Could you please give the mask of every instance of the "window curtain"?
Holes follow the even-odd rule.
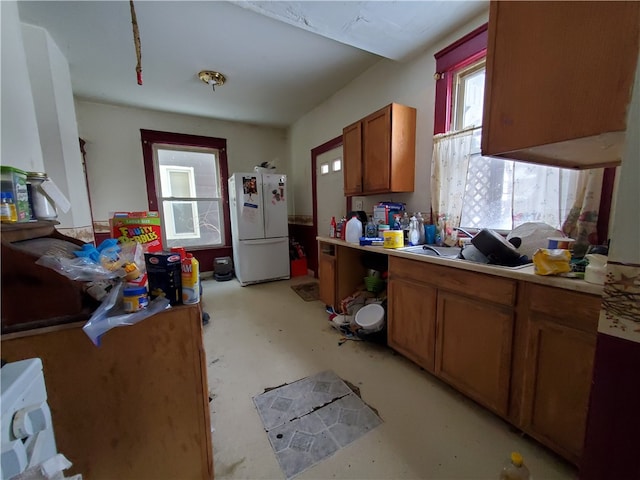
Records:
[[[596,244],[598,212],[605,169],[573,170],[521,162],[484,157],[479,154],[479,143],[481,128],[475,127],[460,131],[434,136],[431,181],[431,193],[434,218],[440,226],[445,221],[447,235],[452,227],[485,227],[497,229],[512,229],[526,222],[544,222],[563,231],[567,235],[576,240],[576,245]],[[467,188],[469,177],[487,169],[487,165],[495,170],[496,166],[502,173],[503,189],[497,207],[490,203],[492,199],[464,198],[471,195]],[[488,211],[487,216],[476,217],[480,225],[460,225],[461,218],[472,218],[468,211],[471,205],[477,207],[482,200],[487,202],[481,210],[483,215]],[[503,216],[489,214],[497,211]]]
[[[579,170],[576,180],[571,199],[571,206],[567,216],[562,225],[562,231],[570,237],[575,239],[577,245],[594,245],[602,242],[605,239],[598,239],[597,226],[603,181],[604,177],[604,169],[599,169]]]
[[[474,127],[457,132],[435,135],[432,160],[431,179],[431,201],[434,220],[441,226],[443,222],[450,227],[456,227],[460,225],[469,161],[472,150]]]

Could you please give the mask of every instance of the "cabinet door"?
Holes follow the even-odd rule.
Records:
[[[626,113],[630,100],[638,54],[640,2],[616,2],[615,7],[609,2],[532,2],[491,2],[482,141],[482,153],[486,155],[502,154],[506,157],[569,167],[588,167],[618,162],[626,125]]]
[[[437,308],[436,359],[436,374],[459,390],[502,416],[507,416],[509,392],[513,323],[513,313],[510,308],[477,301],[451,293],[439,291]]]
[[[336,291],[335,284],[335,256],[321,252],[319,260],[319,297],[322,302],[335,308]]]
[[[525,368],[525,390],[523,406],[524,429],[568,458],[575,462],[579,461],[583,446],[595,350],[596,334],[588,333],[560,324],[554,319],[539,313],[534,313],[530,322],[529,341],[527,348],[527,362]]]
[[[367,193],[386,192],[390,190],[391,174],[391,105],[368,116],[362,121],[363,127],[363,190]]]
[[[405,280],[393,279],[388,284],[388,344],[393,348],[422,367],[432,372],[434,371],[435,336],[436,302],[437,294],[435,288]]]
[[[362,126],[361,122],[357,122],[343,129],[343,152],[344,160],[343,164],[344,172],[344,188],[345,196],[356,195],[362,193]]]

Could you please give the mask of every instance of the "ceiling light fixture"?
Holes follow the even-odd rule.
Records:
[[[213,91],[215,91],[215,86],[220,86],[224,84],[226,80],[225,76],[218,72],[205,70],[198,73],[198,77],[205,83],[212,86]]]

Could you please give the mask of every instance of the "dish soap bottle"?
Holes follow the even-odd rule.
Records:
[[[415,216],[417,220],[417,225],[419,236],[419,244],[425,244],[425,234],[424,219],[420,212],[418,212]]]
[[[373,220],[372,216],[369,216],[368,221],[366,227],[366,237],[369,238],[376,238],[378,234],[378,230],[376,225]]]
[[[409,245],[414,246],[419,244],[420,237],[418,230],[418,222],[415,216],[412,216],[410,220],[409,225],[408,237]]]
[[[332,216],[330,224],[329,236],[332,238],[335,238],[336,236],[336,227],[337,227],[336,223],[335,216]]]
[[[504,466],[500,474],[499,479],[502,480],[530,480],[530,473],[528,469],[524,464],[522,455],[517,452],[512,452],[510,458],[510,462]]]

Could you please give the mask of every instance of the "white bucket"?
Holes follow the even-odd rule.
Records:
[[[358,310],[355,316],[355,323],[367,332],[375,332],[381,330],[384,325],[384,308],[378,304],[368,304]]]

